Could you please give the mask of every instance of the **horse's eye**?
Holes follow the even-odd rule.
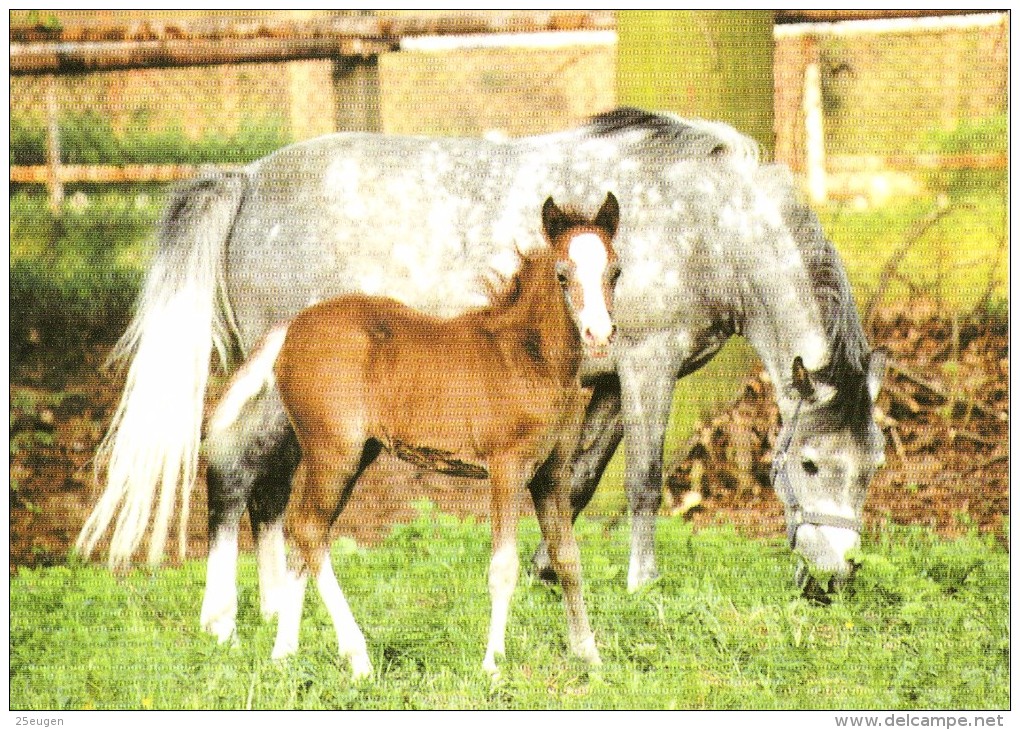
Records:
[[[611,286],[612,284],[614,287],[621,274],[621,269],[618,267],[613,267],[608,273],[608,280]]]
[[[558,281],[562,285],[566,285],[568,282],[568,277],[566,273],[562,272],[557,272],[556,276]]]
[[[806,474],[813,476],[817,474],[819,470],[817,464],[809,459],[802,462],[802,467]]]

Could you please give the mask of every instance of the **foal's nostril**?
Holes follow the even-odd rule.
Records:
[[[609,333],[602,336],[598,336],[593,332],[591,328],[586,327],[581,334],[584,341],[592,345],[606,345],[612,341],[615,335],[616,328],[613,326]]]

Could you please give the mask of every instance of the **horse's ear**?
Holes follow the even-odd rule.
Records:
[[[542,211],[542,218],[543,228],[551,243],[561,234],[570,227],[570,221],[568,217],[556,204],[551,196],[544,203]]]
[[[815,390],[810,378],[810,375],[800,356],[795,356],[792,367],[792,385],[802,399],[810,399],[814,394]]]
[[[883,348],[879,348],[871,352],[869,357],[866,377],[868,391],[873,404],[878,397],[887,368],[889,355],[888,351]]]
[[[614,237],[618,228],[619,222],[619,205],[616,197],[612,192],[608,192],[605,200],[594,220],[595,225],[601,228],[607,232],[610,238]]]

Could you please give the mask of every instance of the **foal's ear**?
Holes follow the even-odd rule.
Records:
[[[607,232],[610,238],[614,237],[618,228],[619,222],[619,205],[616,197],[612,192],[608,192],[605,200],[594,220],[594,224]]]
[[[802,399],[808,400],[813,396],[815,391],[813,383],[811,382],[810,375],[800,356],[795,356],[792,367],[792,385]]]
[[[868,364],[866,376],[868,391],[873,404],[878,397],[887,367],[889,355],[888,351],[883,348],[879,348],[871,352],[868,360]]]
[[[556,238],[571,226],[571,222],[569,218],[556,204],[551,196],[544,203],[542,211],[542,220],[544,232],[552,243]]]

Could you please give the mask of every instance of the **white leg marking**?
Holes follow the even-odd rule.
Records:
[[[271,658],[275,660],[283,659],[295,653],[298,647],[301,616],[303,607],[307,576],[304,572],[299,576],[288,571],[284,599],[279,607],[279,616],[277,634]]]
[[[483,669],[492,675],[497,676],[499,671],[496,662],[496,655],[505,655],[505,635],[511,599],[516,585],[519,569],[519,560],[515,543],[499,548],[492,556],[489,571],[489,588],[491,600],[491,618],[487,649],[483,662]]]
[[[653,539],[655,520],[655,516],[632,515],[631,522],[631,548],[628,575],[628,591],[634,593],[656,578],[654,553],[648,553],[644,546],[655,544]]]
[[[340,658],[348,658],[351,664],[354,680],[372,676],[372,667],[367,650],[367,644],[363,634],[358,626],[334,574],[328,554],[322,564],[317,579],[317,586],[334,624],[337,636]]]
[[[237,530],[221,528],[217,532],[207,560],[207,570],[206,585],[200,619],[203,630],[215,635],[222,644],[235,638],[237,603],[236,570],[238,553]]]
[[[260,595],[260,606],[262,615],[268,621],[279,614],[281,603],[286,599],[286,588],[287,576],[283,522],[282,518],[263,525],[259,532],[256,549]]]

